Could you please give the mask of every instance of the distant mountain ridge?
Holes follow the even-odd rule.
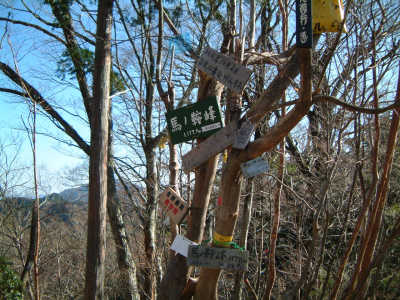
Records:
[[[87,202],[88,200],[88,185],[84,185],[73,188],[66,189],[59,193],[54,193],[58,195],[66,201],[71,202]]]

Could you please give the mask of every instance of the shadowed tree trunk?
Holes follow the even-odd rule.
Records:
[[[100,0],[98,6],[95,59],[93,93],[93,102],[91,106],[92,119],[91,126],[91,147],[89,169],[88,231],[86,261],[85,299],[104,299],[104,267],[106,244],[106,216],[107,194],[107,174],[108,152],[110,100],[111,41],[112,16],[112,10],[113,0]]]

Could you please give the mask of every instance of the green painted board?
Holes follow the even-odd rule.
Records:
[[[215,95],[198,102],[166,113],[167,125],[170,135],[172,143],[176,144],[192,140],[196,138],[205,138],[213,134],[223,127],[220,108]]]

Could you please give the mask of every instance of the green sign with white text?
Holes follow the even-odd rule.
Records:
[[[219,105],[215,96],[213,96],[198,102],[166,113],[167,124],[172,143],[176,144],[192,140],[196,138],[204,138],[213,134],[223,127],[220,109]]]

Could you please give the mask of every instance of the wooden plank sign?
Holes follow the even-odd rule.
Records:
[[[221,129],[194,148],[183,156],[182,161],[183,171],[188,172],[194,168],[199,166],[213,156],[221,152],[226,148],[231,145],[234,141],[235,133],[237,129],[237,125],[235,122],[231,122],[225,127]]]
[[[232,146],[234,148],[242,150],[245,149],[250,140],[252,134],[255,128],[253,124],[250,121],[246,120],[247,121],[243,122],[240,128],[236,133],[234,142]]]
[[[312,33],[313,35],[312,26],[312,11],[311,0],[296,0],[296,43],[297,47],[302,48],[312,48]]]
[[[216,248],[205,246],[189,246],[188,258],[187,261],[188,265],[192,265],[216,269],[224,269],[238,271],[247,271],[248,267],[248,251],[243,251],[238,249],[224,248]]]
[[[241,164],[241,169],[243,174],[246,178],[250,178],[266,172],[268,171],[268,164],[263,158],[259,157],[256,157],[258,158],[246,162]]]
[[[167,213],[167,214],[174,223],[179,224],[183,221],[187,214],[188,208],[186,203],[171,187],[167,187],[164,192],[160,195],[159,200],[161,206]]]
[[[222,54],[215,50],[211,48],[206,48],[203,52],[199,59],[197,63],[197,67],[202,71],[212,76],[232,90],[237,93],[241,93],[249,78],[251,73],[251,71],[235,61],[234,59],[228,56]]]
[[[222,119],[219,105],[216,97],[212,96],[198,102],[166,113],[167,125],[170,135],[172,143],[176,144],[191,140],[195,138],[204,138],[210,136],[223,127]]]

